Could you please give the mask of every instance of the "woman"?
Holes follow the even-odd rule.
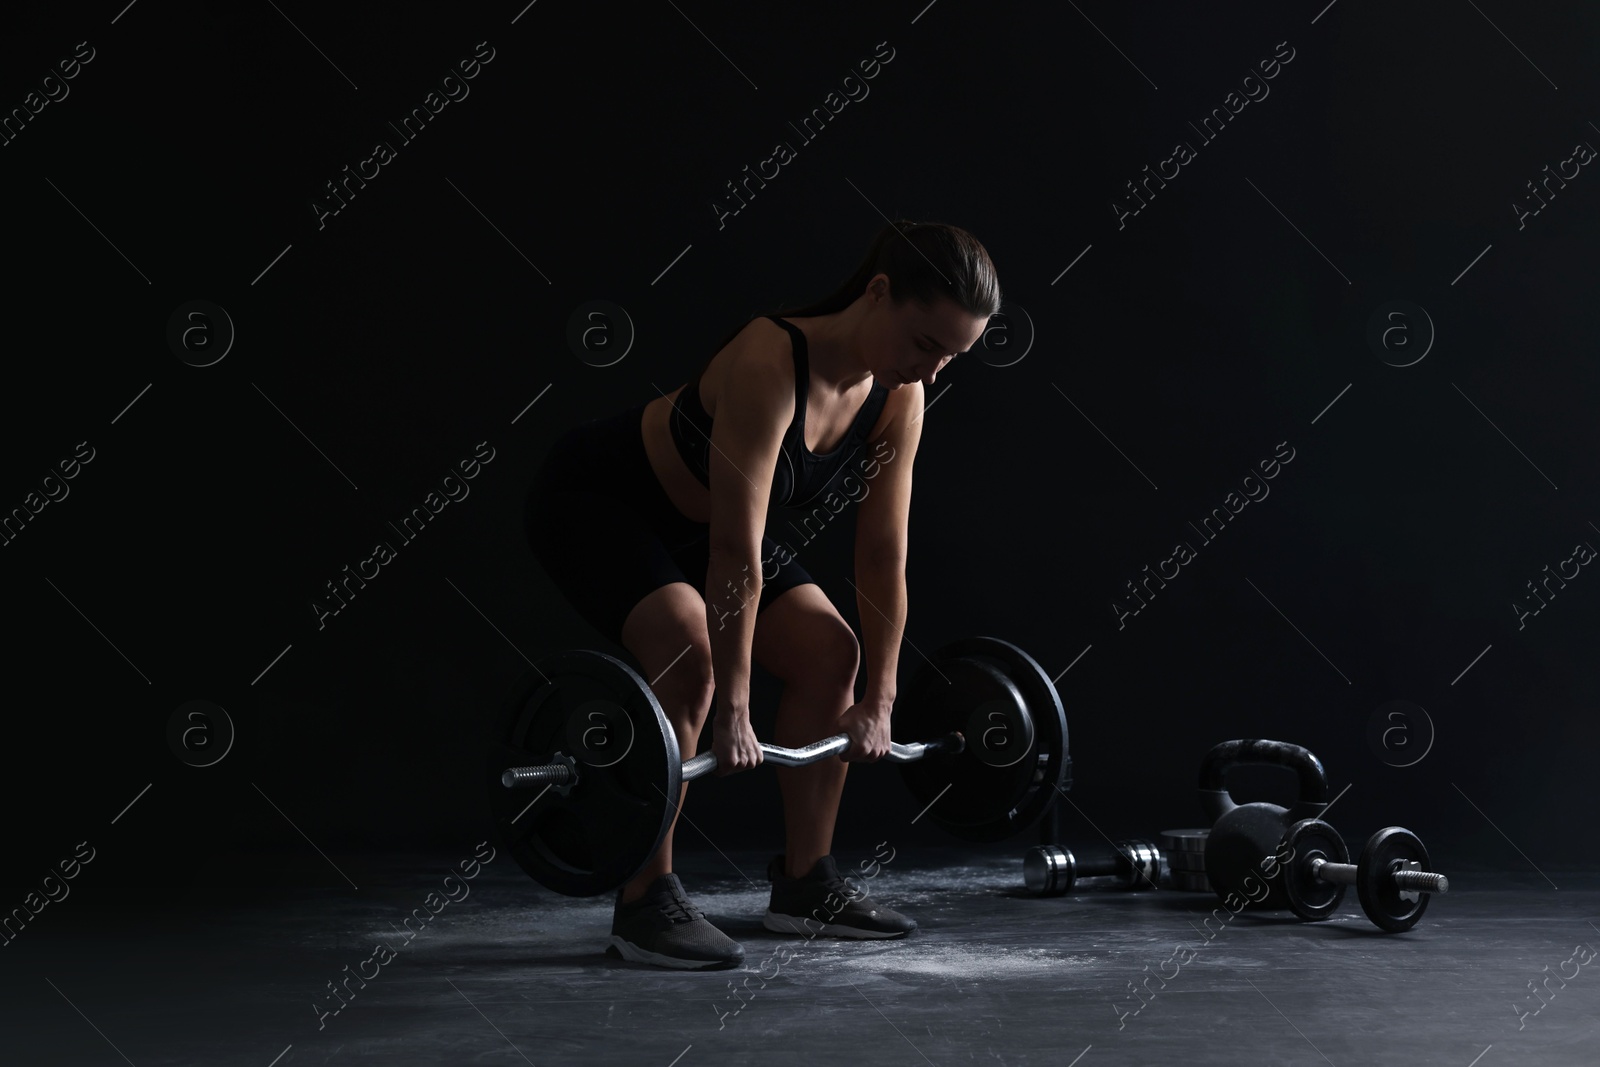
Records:
[[[683,759],[693,755],[715,698],[714,745],[719,775],[753,767],[763,759],[748,718],[751,659],[783,681],[774,743],[796,748],[844,731],[852,742],[842,759],[777,770],[785,810],[786,850],[767,867],[773,892],[763,924],[774,931],[866,938],[905,937],[915,922],[874,902],[841,878],[829,848],[849,761],[875,761],[888,752],[899,643],[907,608],[904,573],[912,466],[921,431],[925,389],[949,360],[977,342],[1002,300],[993,264],[980,242],[957,226],[899,220],[880,230],[854,274],[830,298],[785,314],[754,317],[725,340],[690,384],[611,417],[580,424],[557,441],[529,490],[524,519],[529,542],[564,595],[596,628],[631,652],[674,728]],[[618,894],[608,955],[685,970],[738,966],[744,950],[703,917],[672,872],[671,828],[655,856]],[[855,573],[868,679],[864,700],[853,699],[861,650],[850,627],[804,569],[763,533],[768,505],[803,506],[817,499],[852,464],[873,480],[856,517]]]

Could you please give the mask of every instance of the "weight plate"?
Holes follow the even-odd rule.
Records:
[[[1430,894],[1412,891],[1402,891],[1394,882],[1392,874],[1397,867],[1414,863],[1423,871],[1431,870],[1427,852],[1419,838],[1404,828],[1393,826],[1380,830],[1369,839],[1360,858],[1357,879],[1358,896],[1369,919],[1387,932],[1402,932],[1414,926],[1428,906]]]
[[[1170,869],[1198,872],[1203,873],[1205,869],[1204,858],[1203,854],[1172,851],[1164,852]]]
[[[1203,853],[1210,832],[1209,828],[1163,830],[1160,835],[1160,846],[1165,853],[1184,852]]]
[[[976,637],[954,641],[935,652],[901,691],[891,726],[894,741],[920,741],[958,730],[968,740],[961,754],[933,757],[899,766],[917,805],[950,835],[969,841],[998,841],[1010,837],[1036,820],[1070,781],[1067,723],[1059,695],[1040,665],[1017,646],[996,638]],[[1006,731],[1004,736],[991,732],[998,727]]]
[[[616,889],[634,876],[657,850],[670,825],[682,782],[677,738],[646,682],[624,662],[601,652],[574,650],[545,657],[516,683],[492,738],[486,769],[495,831],[505,849],[536,882],[566,896],[594,896]],[[557,751],[576,760],[577,782],[569,788],[554,785],[507,789],[500,784],[505,768],[548,763]]]
[[[1310,921],[1329,919],[1342,901],[1348,886],[1323,880],[1312,874],[1312,861],[1319,858],[1330,863],[1348,864],[1348,853],[1345,843],[1332,826],[1319,819],[1303,819],[1291,826],[1285,838],[1285,843],[1292,848],[1293,858],[1283,871],[1280,879],[1288,906],[1300,918]]]
[[[965,728],[961,731],[966,739],[966,748],[979,760],[990,767],[1005,768],[1018,764],[1027,755],[1034,739],[1033,718],[1019,689],[1003,680],[990,679],[995,685],[995,695],[971,709]]]
[[[1207,893],[1212,893],[1212,886],[1203,873],[1177,870],[1170,870],[1171,888],[1177,891]]]

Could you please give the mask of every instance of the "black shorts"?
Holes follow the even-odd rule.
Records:
[[[655,589],[673,582],[686,582],[705,597],[709,552],[709,524],[692,522],[678,511],[656,477],[643,446],[643,403],[618,414],[584,422],[558,437],[536,474],[525,497],[524,530],[533,551],[566,599],[595,629],[620,646],[622,625],[634,606]],[[763,537],[761,561],[764,581],[757,610],[758,614],[780,593],[815,580],[770,537]],[[730,612],[739,607],[732,589],[719,598]]]

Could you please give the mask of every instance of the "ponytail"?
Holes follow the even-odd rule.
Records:
[[[804,306],[774,310],[765,314],[783,317],[811,317],[837,313],[849,307],[864,292],[869,281],[881,272],[890,278],[891,299],[896,306],[912,299],[929,306],[946,297],[971,316],[987,319],[1000,311],[1002,296],[995,268],[984,246],[968,231],[945,223],[898,219],[879,228],[854,272],[830,294]],[[749,318],[713,348],[713,355],[726,346],[748,324]]]

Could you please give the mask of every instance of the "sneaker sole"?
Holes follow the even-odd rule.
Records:
[[[841,924],[825,923],[818,928],[816,919],[806,919],[773,912],[768,910],[763,919],[763,926],[772,932],[798,934],[810,936],[821,935],[857,939],[890,939],[906,937],[911,931],[877,931]]]
[[[744,961],[743,955],[727,960],[698,960],[675,957],[643,949],[617,935],[612,935],[606,954],[620,957],[629,961],[676,969],[692,970],[727,969],[742,965]]]

